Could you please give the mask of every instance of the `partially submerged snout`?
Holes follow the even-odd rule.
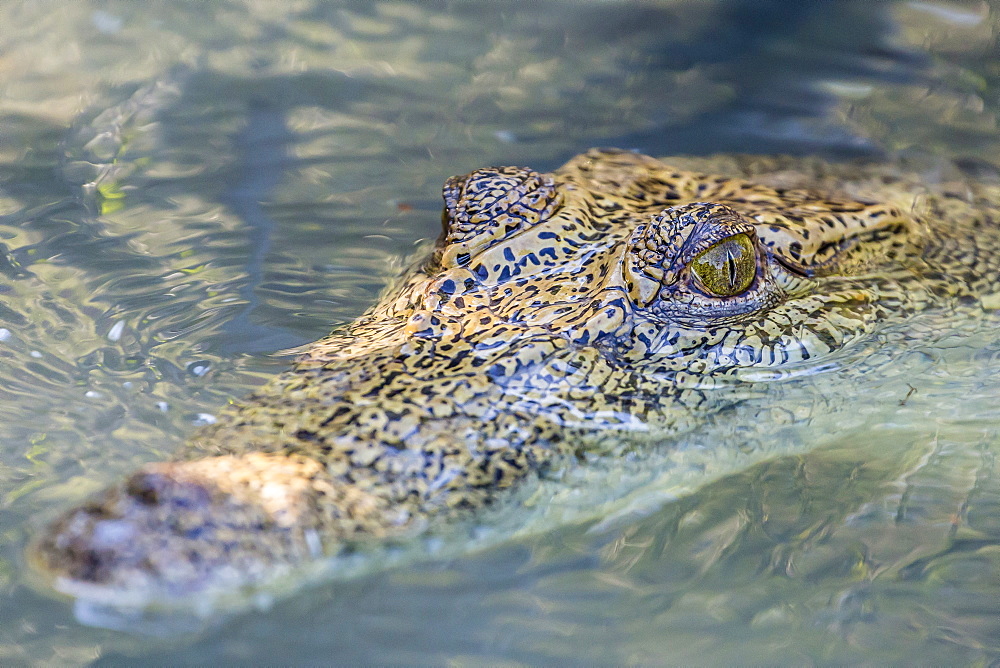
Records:
[[[323,518],[318,501],[323,496],[343,497],[326,480],[324,469],[314,460],[302,456],[253,453],[241,457],[223,456],[190,461],[150,464],[88,502],[59,518],[30,549],[30,560],[62,593],[119,605],[146,606],[164,600],[249,588],[331,552],[334,546],[321,543]],[[361,518],[377,510],[379,501],[356,490],[341,500],[340,511]]]

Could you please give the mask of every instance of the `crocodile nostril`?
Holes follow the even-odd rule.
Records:
[[[125,492],[143,505],[152,506],[158,504],[161,500],[164,491],[169,482],[163,474],[147,472],[139,472],[130,477],[126,483]]]
[[[211,502],[211,492],[204,483],[184,478],[182,473],[170,467],[152,465],[132,475],[126,482],[124,488],[125,494],[137,504],[149,508],[157,507],[188,508],[202,508]]]

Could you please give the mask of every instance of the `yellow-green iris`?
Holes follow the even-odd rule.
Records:
[[[735,296],[747,290],[753,282],[756,271],[756,254],[753,242],[747,234],[738,234],[731,237],[725,238],[699,254],[691,261],[690,266],[704,288],[713,295],[724,297]]]

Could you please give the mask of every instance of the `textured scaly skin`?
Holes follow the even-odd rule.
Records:
[[[577,157],[549,176],[521,168],[490,168],[447,181],[443,233],[433,253],[359,320],[318,342],[287,371],[244,400],[222,411],[216,423],[197,432],[174,462],[151,464],[57,521],[32,546],[32,562],[64,591],[79,594],[99,590],[147,600],[255,585],[297,566],[340,552],[359,541],[396,539],[490,503],[526,478],[569,465],[588,452],[608,452],[626,442],[636,447],[694,428],[709,414],[751,396],[753,387],[733,381],[739,369],[814,363],[887,322],[898,322],[915,311],[936,308],[954,318],[978,314],[998,289],[997,188],[960,181],[930,189],[891,168],[838,166],[790,159],[686,160],[692,172],[634,153],[594,150]],[[757,258],[751,287],[732,297],[713,296],[692,273],[690,261],[711,245],[740,233],[751,236]],[[716,177],[696,171],[701,164],[728,174]]]

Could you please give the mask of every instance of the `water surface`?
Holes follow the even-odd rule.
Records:
[[[746,452],[737,473],[703,486],[696,475],[646,490],[615,517],[574,523],[458,558],[435,560],[323,585],[190,636],[166,640],[81,626],[67,603],[29,588],[20,554],[30,534],[56,513],[142,464],[169,456],[198,423],[287,365],[293,349],[358,316],[439,228],[440,185],[446,177],[496,163],[550,169],[593,144],[633,148],[648,153],[785,152],[843,159],[907,156],[933,173],[948,172],[947,158],[986,173],[998,150],[998,5],[978,2],[785,2],[533,3],[352,3],[224,1],[201,3],[36,0],[0,6],[0,505],[0,664],[321,662],[416,663],[956,663],[1000,658],[1000,539],[995,324],[975,324],[927,337],[902,334],[879,348],[892,369],[860,383],[831,377],[773,388],[774,399],[788,415],[733,414],[674,445],[691,453]]]

